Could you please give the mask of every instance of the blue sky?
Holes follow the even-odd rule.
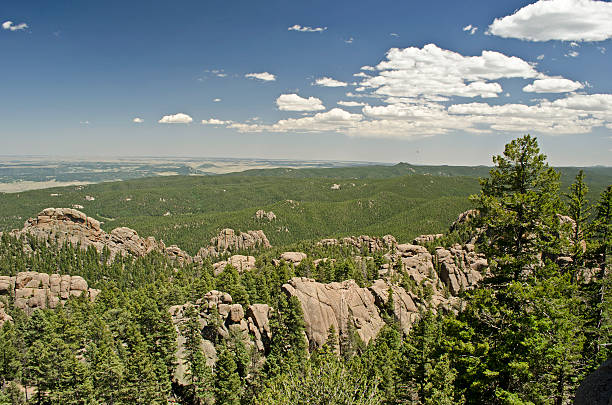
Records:
[[[443,164],[490,164],[491,155],[500,152],[507,141],[526,132],[536,135],[553,165],[612,165],[612,2],[590,0],[490,1],[371,2],[359,1],[179,1],[4,1],[0,6],[0,38],[2,93],[0,100],[0,154],[35,154],[73,156],[189,156],[359,160]]]

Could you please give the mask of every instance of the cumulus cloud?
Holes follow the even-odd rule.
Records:
[[[220,102],[223,100],[220,98],[217,98],[213,99],[213,102]]]
[[[350,107],[354,107],[365,106],[366,104],[364,103],[352,101],[338,101],[337,104],[343,106]]]
[[[386,60],[379,63],[376,68],[380,71],[377,76],[365,79],[359,84],[363,87],[372,88],[377,95],[403,97],[430,96],[497,97],[503,90],[499,83],[490,81],[505,78],[536,78],[545,76],[536,71],[533,66],[518,57],[508,56],[498,52],[485,50],[478,56],[465,56],[449,50],[442,49],[433,44],[429,44],[421,48],[412,47],[403,49],[393,48],[388,51]]]
[[[541,54],[537,56],[536,59],[539,60],[543,60],[545,57],[545,55],[543,54]]]
[[[544,79],[539,79],[535,80],[532,84],[526,85],[523,89],[524,92],[544,93],[556,93],[571,92],[582,88],[585,86],[582,83],[563,78],[548,78]]]
[[[282,94],[277,98],[276,103],[279,109],[285,111],[318,111],[326,109],[319,98],[313,97],[303,98],[296,94]]]
[[[29,27],[26,23],[15,24],[11,21],[4,21],[6,22],[2,23],[2,28],[5,30],[16,31],[20,31],[25,29]]]
[[[593,0],[540,0],[517,10],[514,14],[497,19],[489,26],[488,33],[506,38],[516,38],[531,41],[547,41],[551,40],[574,41],[603,41],[612,37],[612,2]]]
[[[228,121],[220,120],[215,118],[211,118],[208,120],[202,120],[201,123],[205,125],[227,125],[232,123],[232,121]]]
[[[182,124],[187,124],[192,122],[193,121],[192,117],[186,114],[182,113],[178,113],[176,114],[163,116],[158,122],[160,123],[171,124],[179,123]]]
[[[302,26],[297,24],[288,28],[289,31],[308,32],[321,32],[327,30],[327,27],[316,27]]]
[[[134,117],[132,121],[135,123],[143,123],[144,121],[143,119],[139,117]]]
[[[354,38],[352,37],[349,38],[343,41],[346,42],[344,43],[350,44],[354,42]]]
[[[329,77],[324,77],[322,78],[316,79],[316,80],[314,84],[319,86],[330,87],[346,87],[347,83],[340,81],[334,79]]]
[[[263,81],[275,81],[277,77],[273,74],[266,72],[262,72],[260,73],[249,73],[245,74],[246,79],[247,78],[251,78],[256,79]]]
[[[472,26],[471,24],[466,26],[461,30],[469,32],[470,35],[474,35],[478,29],[478,27],[474,26]]]
[[[574,58],[579,56],[579,52],[575,51],[569,51],[568,53],[563,56],[567,57],[571,57]]]
[[[300,132],[304,133],[311,132],[344,132],[355,126],[363,118],[361,114],[353,114],[339,108],[334,108],[329,111],[315,114],[314,116],[310,116],[299,118],[293,118],[281,120],[276,123],[271,125],[257,124],[233,123],[228,126],[242,132],[260,132],[264,131],[273,132]]]

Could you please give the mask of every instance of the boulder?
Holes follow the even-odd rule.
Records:
[[[574,405],[607,405],[612,404],[612,358],[605,362],[596,370],[587,376],[582,382],[576,392],[574,400]]]
[[[280,255],[280,259],[293,264],[297,266],[301,263],[301,261],[307,258],[307,254],[300,252],[285,252]]]

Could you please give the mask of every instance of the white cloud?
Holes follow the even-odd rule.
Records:
[[[567,57],[571,57],[574,58],[579,56],[579,52],[575,51],[569,51],[568,53],[563,56]]]
[[[249,73],[245,74],[246,79],[247,78],[251,78],[256,79],[263,81],[275,81],[277,77],[273,74],[266,72],[262,72],[260,73]]]
[[[543,60],[545,57],[545,55],[543,54],[539,54],[541,55],[538,55],[536,59],[539,60]]]
[[[85,125],[89,125],[90,123],[90,121],[86,120],[84,121],[80,121],[80,124]]]
[[[186,114],[182,113],[178,113],[176,114],[163,116],[158,122],[160,123],[164,123],[171,124],[178,123],[185,124],[190,123],[193,121],[192,117]]]
[[[347,83],[340,81],[334,79],[329,77],[324,77],[322,78],[316,79],[316,80],[314,84],[319,86],[330,87],[346,87]]]
[[[213,99],[213,102],[220,102],[223,100],[220,98],[217,98]]]
[[[563,78],[547,78],[545,79],[539,79],[535,80],[532,84],[526,85],[523,89],[524,92],[547,93],[556,93],[571,92],[584,87],[582,83]]]
[[[354,38],[352,37],[349,38],[343,41],[346,42],[344,43],[350,44],[354,42]]]
[[[496,19],[489,27],[488,33],[507,38],[515,38],[532,41],[547,41],[551,40],[574,41],[602,41],[612,37],[612,3],[606,1],[584,0],[539,0],[520,9],[511,15]]]
[[[320,99],[314,97],[304,98],[296,94],[282,94],[277,98],[276,103],[279,109],[285,111],[319,111],[325,109]]]
[[[232,121],[226,121],[213,118],[208,119],[210,120],[202,120],[201,123],[205,125],[228,125],[232,123]]]
[[[308,32],[321,32],[327,30],[327,27],[316,27],[302,26],[297,24],[288,28],[289,31]]]
[[[26,23],[15,24],[11,21],[5,21],[2,25],[3,30],[18,31],[23,30],[29,27]]]
[[[370,71],[375,71],[376,69],[375,67],[366,65],[367,66],[363,66],[359,69],[363,70]]]
[[[472,26],[471,24],[466,26],[461,29],[470,33],[470,35],[474,35],[478,29],[478,27],[476,26]]]
[[[364,79],[360,85],[374,90],[375,94],[386,96],[406,97],[429,96],[497,97],[503,90],[499,83],[489,81],[504,78],[536,78],[545,76],[536,71],[532,65],[517,57],[507,56],[499,52],[483,50],[480,56],[464,56],[458,53],[440,48],[433,44],[428,44],[421,49],[413,47],[403,49],[393,48],[388,51],[386,60],[379,63],[377,68],[380,72],[374,77]]]
[[[233,128],[241,132],[261,132],[265,131],[274,132],[299,132],[303,133],[310,132],[342,132],[348,130],[362,120],[362,115],[358,114],[353,114],[339,108],[334,108],[329,111],[301,118],[292,118],[278,121],[277,123],[270,125],[234,123],[229,125],[228,128]]]
[[[580,46],[577,42],[573,42],[573,40],[570,44],[571,47],[578,47]]]
[[[144,121],[143,119],[139,117],[135,117],[132,121],[135,123],[143,123]]]
[[[390,33],[390,36],[397,37],[401,36],[400,35],[396,33]]]
[[[366,104],[364,103],[352,101],[338,101],[337,104],[343,106],[350,107],[354,107],[365,106]]]

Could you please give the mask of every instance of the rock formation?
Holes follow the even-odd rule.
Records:
[[[352,325],[359,336],[366,343],[376,336],[380,330],[384,326],[384,322],[376,305],[374,297],[369,289],[359,287],[354,280],[325,284],[319,283],[312,279],[295,277],[282,286],[283,290],[291,296],[297,297],[301,304],[304,315],[304,319],[306,327],[306,332],[311,348],[322,346],[326,342],[331,325],[342,336],[347,336],[349,332],[349,325]]]
[[[214,290],[207,293],[204,298],[195,302],[195,304],[189,303],[173,306],[168,309],[177,332],[177,350],[176,354],[177,362],[174,377],[181,384],[186,384],[185,374],[186,370],[185,359],[185,338],[183,334],[183,326],[188,320],[185,314],[186,308],[193,307],[196,311],[199,325],[203,340],[201,346],[202,351],[205,356],[208,365],[213,365],[217,358],[215,344],[219,343],[224,339],[239,339],[249,348],[264,353],[270,342],[270,334],[269,317],[271,309],[267,304],[255,304],[248,307],[246,314],[241,304],[232,304],[232,299],[229,294]]]
[[[276,216],[273,211],[267,212],[261,209],[256,211],[255,216],[254,214],[255,219],[260,220],[267,219],[265,220],[271,221],[276,220]]]
[[[587,376],[583,381],[576,392],[574,400],[574,405],[607,405],[612,404],[612,358],[611,358],[600,366],[599,368]]]
[[[229,252],[233,252],[249,250],[260,248],[270,248],[271,246],[264,232],[260,230],[256,231],[236,232],[235,230],[226,228],[226,229],[221,230],[219,234],[211,239],[209,246],[201,248],[197,254],[200,258],[215,257]]]
[[[454,245],[448,249],[438,248],[433,256],[424,246],[409,244],[400,244],[384,255],[389,262],[379,272],[388,279],[400,273],[409,280],[411,286],[409,290],[397,285],[392,285],[383,279],[377,280],[368,288],[359,287],[353,280],[336,283],[323,284],[307,278],[294,278],[282,287],[287,294],[297,297],[303,309],[307,336],[311,347],[319,347],[326,341],[330,326],[339,332],[339,337],[347,337],[349,328],[353,327],[365,343],[375,337],[384,323],[381,310],[386,307],[391,289],[393,304],[392,314],[399,323],[403,331],[407,334],[425,309],[457,312],[461,306],[461,301],[458,295],[463,291],[474,288],[488,270],[488,264],[484,256],[475,252],[473,245]],[[297,261],[299,252],[285,252],[294,255]],[[319,258],[318,264],[324,260]]]
[[[456,295],[462,291],[474,288],[483,278],[482,274],[488,269],[488,263],[483,254],[477,254],[474,250],[474,245],[466,244],[464,249],[460,244],[455,244],[447,250],[441,247],[436,248],[435,258],[440,270],[440,276],[442,280],[449,288],[451,294]]]
[[[281,260],[283,260],[288,263],[290,263],[296,266],[298,266],[301,262],[302,261],[307,258],[307,254],[300,252],[285,252],[280,255],[280,260],[277,260],[274,261],[275,265],[279,265]]]
[[[53,241],[59,244],[70,243],[76,246],[78,244],[82,249],[86,249],[90,246],[94,247],[101,254],[106,246],[110,252],[110,261],[117,255],[130,255],[138,257],[143,256],[153,251],[165,253],[170,257],[176,259],[180,262],[191,262],[191,257],[176,246],[166,247],[162,241],[156,241],[154,237],[143,238],[139,236],[135,230],[124,227],[115,228],[109,234],[100,228],[100,222],[75,209],[69,208],[46,208],[35,217],[27,220],[22,230],[11,231],[11,235],[21,238],[27,234],[42,240]]]
[[[385,252],[393,249],[397,246],[397,242],[392,235],[386,235],[381,238],[375,237],[371,237],[366,235],[362,235],[357,237],[346,237],[339,240],[331,238],[329,239],[324,239],[318,242],[317,245],[322,246],[344,246],[353,247],[360,251],[364,251],[368,253]]]
[[[90,299],[94,300],[100,291],[96,289],[89,288],[87,283],[81,276],[76,276],[30,272],[21,272],[14,276],[0,276],[0,296],[9,297],[13,298],[14,306],[23,310],[28,314],[39,308],[55,308],[65,303],[70,296],[78,296],[84,293],[89,294]]]
[[[214,263],[213,266],[214,274],[217,275],[221,273],[225,268],[228,264],[236,268],[240,272],[250,271],[255,269],[255,263],[256,261],[254,256],[233,255],[226,260]]]
[[[0,300],[0,328],[2,328],[2,325],[6,322],[10,322],[14,319],[9,315],[7,314],[5,308],[5,304],[4,302]]]
[[[440,233],[441,234],[431,234],[421,235],[417,237],[413,240],[413,244],[417,245],[421,245],[432,242],[443,237],[445,235]]]

